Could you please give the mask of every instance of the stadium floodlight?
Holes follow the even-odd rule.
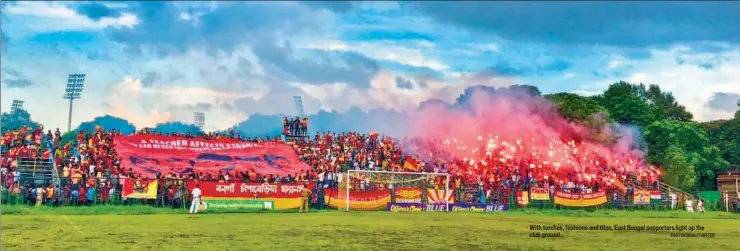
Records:
[[[11,113],[14,113],[20,110],[23,110],[24,101],[20,100],[13,100],[13,102],[11,108]]]
[[[196,126],[202,130],[204,129],[205,125],[205,113],[201,112],[195,112],[194,115],[194,121]]]
[[[73,100],[81,98],[81,94],[83,89],[84,82],[86,74],[81,74],[78,73],[74,74],[69,74],[65,92],[64,99],[69,99],[69,108],[68,127],[67,131],[71,131],[71,120],[72,116]]]
[[[294,101],[297,112],[299,117],[303,117],[304,116],[304,112],[302,98],[301,96],[293,96]]]

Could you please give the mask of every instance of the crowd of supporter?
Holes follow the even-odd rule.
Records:
[[[449,185],[456,190],[459,199],[464,187],[474,187],[480,197],[506,202],[514,191],[536,187],[547,188],[551,193],[557,189],[574,192],[612,191],[616,186],[614,180],[625,180],[630,173],[618,166],[590,163],[593,167],[588,174],[569,170],[554,172],[542,166],[548,164],[529,157],[513,158],[495,152],[475,162],[454,157],[446,150],[438,146],[450,143],[440,139],[394,138],[376,133],[364,134],[352,132],[342,133],[319,133],[308,137],[301,129],[308,121],[296,119],[286,122],[289,131],[297,133],[302,137],[290,137],[284,142],[294,148],[299,158],[314,169],[284,176],[261,174],[255,171],[206,173],[196,172],[186,174],[158,173],[156,178],[164,180],[179,180],[179,182],[163,182],[160,187],[162,196],[177,198],[184,180],[237,181],[268,183],[301,183],[316,182],[325,187],[334,187],[341,183],[347,169],[404,172],[448,173],[452,176]],[[33,128],[23,128],[6,132],[2,136],[3,153],[1,167],[4,187],[12,192],[21,192],[28,201],[42,201],[47,197],[52,199],[57,192],[57,202],[84,204],[89,200],[108,201],[120,190],[124,179],[139,179],[142,174],[123,168],[114,148],[113,138],[121,132],[97,128],[92,132],[80,131],[76,136],[76,144],[68,143],[61,145],[61,134],[58,128],[53,134],[50,129],[44,138],[43,127]],[[61,190],[56,192],[54,187],[32,187],[28,184],[19,184],[16,158],[53,158],[55,167],[61,175]],[[214,139],[234,139],[252,142],[283,142],[283,137],[243,137],[232,130],[226,133],[193,134],[175,133],[167,135],[191,138]],[[360,177],[351,181],[356,189],[376,188],[383,189],[381,185],[371,184],[367,177]],[[445,185],[445,180],[439,177],[429,182],[428,186],[440,188]],[[657,181],[657,175],[641,173],[637,178],[650,181]],[[161,134],[144,129],[137,134]]]

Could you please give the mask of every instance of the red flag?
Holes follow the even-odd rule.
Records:
[[[415,159],[410,157],[411,156],[407,156],[404,163],[403,167],[405,170],[414,171],[420,171],[420,166],[419,162]]]

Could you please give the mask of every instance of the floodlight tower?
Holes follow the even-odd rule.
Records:
[[[194,121],[196,126],[202,130],[204,129],[205,123],[205,113],[201,112],[195,112],[194,115]]]
[[[303,117],[304,116],[304,112],[302,99],[301,96],[293,96],[294,101],[297,112],[299,117]]]
[[[68,127],[67,131],[71,131],[71,122],[72,114],[73,100],[81,98],[81,93],[83,89],[84,82],[86,74],[82,74],[76,73],[78,74],[69,74],[65,92],[64,99],[69,99],[69,108]]]
[[[11,113],[14,113],[20,110],[23,110],[23,107],[24,101],[20,100],[13,100],[13,102],[11,108]]]

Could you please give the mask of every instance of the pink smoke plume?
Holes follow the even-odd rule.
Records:
[[[424,139],[424,143],[418,143],[409,150],[422,159],[433,162],[442,159],[449,161],[453,159],[462,160],[469,169],[484,169],[493,170],[508,165],[520,166],[523,173],[532,173],[540,179],[554,176],[564,179],[571,176],[586,180],[596,179],[611,180],[633,173],[643,177],[660,175],[659,171],[646,166],[640,150],[633,149],[635,139],[628,134],[622,133],[618,141],[607,145],[592,140],[594,129],[569,121],[559,114],[555,106],[544,98],[510,90],[498,90],[494,92],[475,91],[468,102],[453,107],[438,103],[427,105],[412,113],[408,133],[411,138]],[[604,127],[601,131],[608,134],[619,133],[620,127]]]

